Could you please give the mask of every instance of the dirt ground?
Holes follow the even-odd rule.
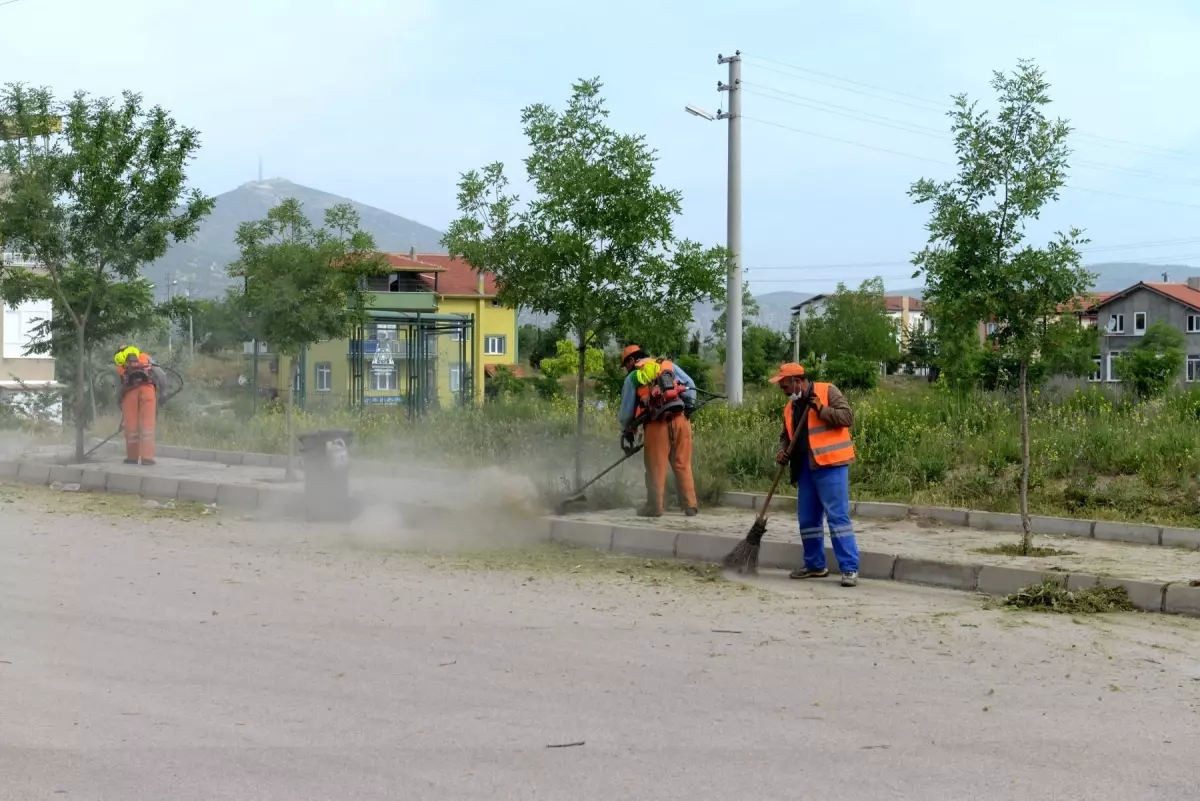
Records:
[[[357,528],[221,519],[193,506],[146,510],[139,500],[0,486],[0,799],[205,799],[305,801],[312,799],[794,799],[816,794],[827,799],[1179,799],[1194,795],[1194,756],[1200,743],[1200,621],[1143,614],[1082,618],[986,611],[974,595],[865,581],[855,590],[767,575],[750,586],[726,581],[709,568],[520,543],[520,527],[439,530],[427,521],[419,530],[385,512],[364,518]],[[484,541],[501,533],[506,547],[488,551]]]

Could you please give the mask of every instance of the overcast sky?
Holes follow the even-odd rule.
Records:
[[[717,109],[716,81],[728,78],[716,55],[741,49],[744,53],[744,248],[748,279],[756,292],[790,289],[812,292],[879,274],[893,287],[912,285],[905,262],[923,242],[926,210],[911,205],[905,193],[914,179],[947,176],[953,156],[940,104],[959,91],[988,100],[991,70],[1012,68],[1020,57],[1036,58],[1053,84],[1054,111],[1077,126],[1075,165],[1064,198],[1044,216],[1047,229],[1083,226],[1093,240],[1088,260],[1200,263],[1200,108],[1192,101],[1200,81],[1200,3],[1162,0],[1012,0],[1002,5],[931,0],[863,0],[853,3],[811,3],[792,0],[611,0],[602,4],[538,0],[341,0],[0,0],[0,80],[49,85],[61,93],[138,91],[202,132],[203,149],[191,172],[195,184],[214,195],[255,179],[261,155],[266,177],[278,176],[383,208],[440,229],[455,216],[455,182],[462,171],[499,159],[518,171],[525,149],[519,126],[520,107],[535,101],[563,105],[574,79],[601,76],[615,127],[645,134],[660,154],[659,180],[685,194],[680,233],[713,245],[725,240],[726,125],[685,115],[686,102]]]

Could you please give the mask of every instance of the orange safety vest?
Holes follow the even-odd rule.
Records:
[[[855,459],[855,451],[849,429],[845,427],[829,426],[821,421],[815,409],[810,406],[807,415],[809,452],[816,465],[824,467],[838,466],[848,464]],[[784,409],[785,430],[790,441],[795,435],[793,412],[794,403],[789,400]],[[813,382],[812,390],[823,406],[828,405],[830,383]]]
[[[152,376],[150,371],[152,366],[150,354],[144,352],[140,352],[138,359],[139,366],[133,370],[144,374],[147,380],[152,380]],[[126,380],[129,370],[128,366],[123,363],[117,365],[117,369],[118,375],[122,380]]]
[[[648,363],[657,361],[660,368],[660,374],[670,372],[675,379],[673,387],[665,393],[666,397],[662,397],[661,405],[654,409],[647,417],[647,421],[656,421],[671,413],[678,413],[684,410],[683,394],[687,388],[676,376],[675,365],[668,359],[655,359],[647,358],[638,361],[635,365],[635,371]],[[639,385],[636,390],[637,403],[635,409],[635,419],[644,416],[650,407],[652,391],[657,383],[657,377],[653,382],[643,385]]]

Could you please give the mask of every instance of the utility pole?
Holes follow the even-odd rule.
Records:
[[[718,83],[718,91],[727,91],[729,95],[729,112],[719,112],[716,118],[728,121],[727,249],[731,252],[727,275],[725,384],[727,403],[740,404],[743,399],[742,299],[742,226],[741,203],[741,65],[740,50],[728,58],[718,54],[718,64],[729,64],[729,84]]]

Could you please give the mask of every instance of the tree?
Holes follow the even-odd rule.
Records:
[[[361,290],[368,276],[386,271],[371,235],[360,229],[358,213],[348,204],[339,204],[324,211],[324,228],[316,228],[304,213],[300,201],[290,197],[268,211],[265,219],[239,225],[236,238],[242,257],[228,268],[229,275],[242,279],[242,291],[230,296],[237,312],[245,319],[252,319],[255,338],[270,343],[282,357],[291,358],[294,386],[301,351],[318,341],[348,337],[354,328],[366,322],[369,295]],[[285,406],[288,447],[287,479],[291,480],[295,446],[293,434],[293,399],[289,396]]]
[[[879,365],[899,358],[899,349],[896,323],[888,314],[884,298],[884,286],[880,278],[863,281],[858,290],[848,290],[844,284],[839,283],[836,293],[827,297],[822,312],[816,313],[811,307],[807,316],[799,322],[797,335],[804,351],[812,351],[820,357],[829,360],[852,357],[861,362],[874,363],[876,373]]]
[[[744,333],[757,318],[761,310],[757,300],[751,293],[748,282],[742,282],[742,328]],[[727,314],[726,304],[719,300],[714,303],[714,310],[718,312],[718,316],[714,320],[711,326],[711,332],[714,339],[720,343],[724,342],[726,336]],[[723,343],[720,348],[722,355],[725,353]]]
[[[201,219],[211,211],[213,200],[196,190],[185,190],[186,169],[200,145],[197,131],[181,126],[161,107],[143,108],[141,96],[127,91],[119,102],[78,93],[65,105],[56,104],[49,89],[29,89],[22,85],[8,85],[0,95],[0,114],[8,137],[0,151],[0,171],[8,174],[8,184],[0,195],[0,242],[41,265],[38,271],[6,269],[0,276],[0,294],[9,305],[41,297],[51,299],[65,316],[75,339],[76,353],[83,354],[108,324],[101,321],[104,312],[121,315],[120,298],[143,292],[139,287],[121,287],[139,277],[140,266],[164,255],[170,244],[192,238]],[[74,406],[76,460],[84,460],[86,359],[77,360]],[[61,118],[61,134],[46,121]]]
[[[693,303],[703,298],[720,297],[728,254],[721,248],[705,249],[693,241],[677,240],[673,225],[681,210],[681,194],[654,183],[655,153],[641,136],[618,133],[608,125],[599,79],[577,82],[566,110],[561,113],[542,103],[524,108],[521,121],[532,152],[524,162],[534,197],[522,206],[509,190],[502,163],[463,174],[457,195],[461,216],[449,226],[443,241],[451,254],[496,275],[502,304],[555,314],[560,324],[577,333],[577,361],[575,477],[577,486],[582,480],[582,439],[589,332],[602,336],[618,332],[629,320],[689,318]]]
[[[1163,396],[1180,376],[1185,366],[1186,356],[1186,341],[1183,332],[1165,321],[1160,320],[1151,324],[1137,343],[1122,354],[1119,359],[1121,380],[1128,383],[1139,398],[1149,399]]]
[[[982,319],[996,322],[996,345],[1018,361],[1022,465],[1020,484],[1020,510],[1023,530],[1022,549],[1027,554],[1033,543],[1027,499],[1030,473],[1029,441],[1028,374],[1030,362],[1046,347],[1046,320],[1056,316],[1058,308],[1085,294],[1093,278],[1081,267],[1078,246],[1086,242],[1078,228],[1060,233],[1042,248],[1025,243],[1025,227],[1048,203],[1057,199],[1066,179],[1069,127],[1065,121],[1047,119],[1044,109],[1050,102],[1045,75],[1031,62],[1023,60],[1011,74],[995,72],[991,84],[998,96],[999,112],[993,117],[959,94],[950,115],[960,173],[948,181],[921,179],[909,191],[916,203],[932,205],[927,246],[915,256],[916,276],[926,275],[926,295],[937,310],[938,327],[958,332],[972,331]]]
[[[542,372],[547,376],[556,380],[560,379],[572,373],[578,366],[578,354],[577,347],[571,340],[563,339],[557,342],[556,347],[557,356],[550,358],[543,358],[540,365]],[[588,346],[585,353],[584,364],[584,376],[595,376],[604,370],[604,354],[601,349]],[[588,336],[584,340],[591,341],[592,337]]]
[[[780,364],[790,359],[790,346],[785,336],[779,332],[763,326],[755,325],[746,329],[743,338],[743,378],[746,382],[759,385],[765,384],[770,376],[774,374]]]

